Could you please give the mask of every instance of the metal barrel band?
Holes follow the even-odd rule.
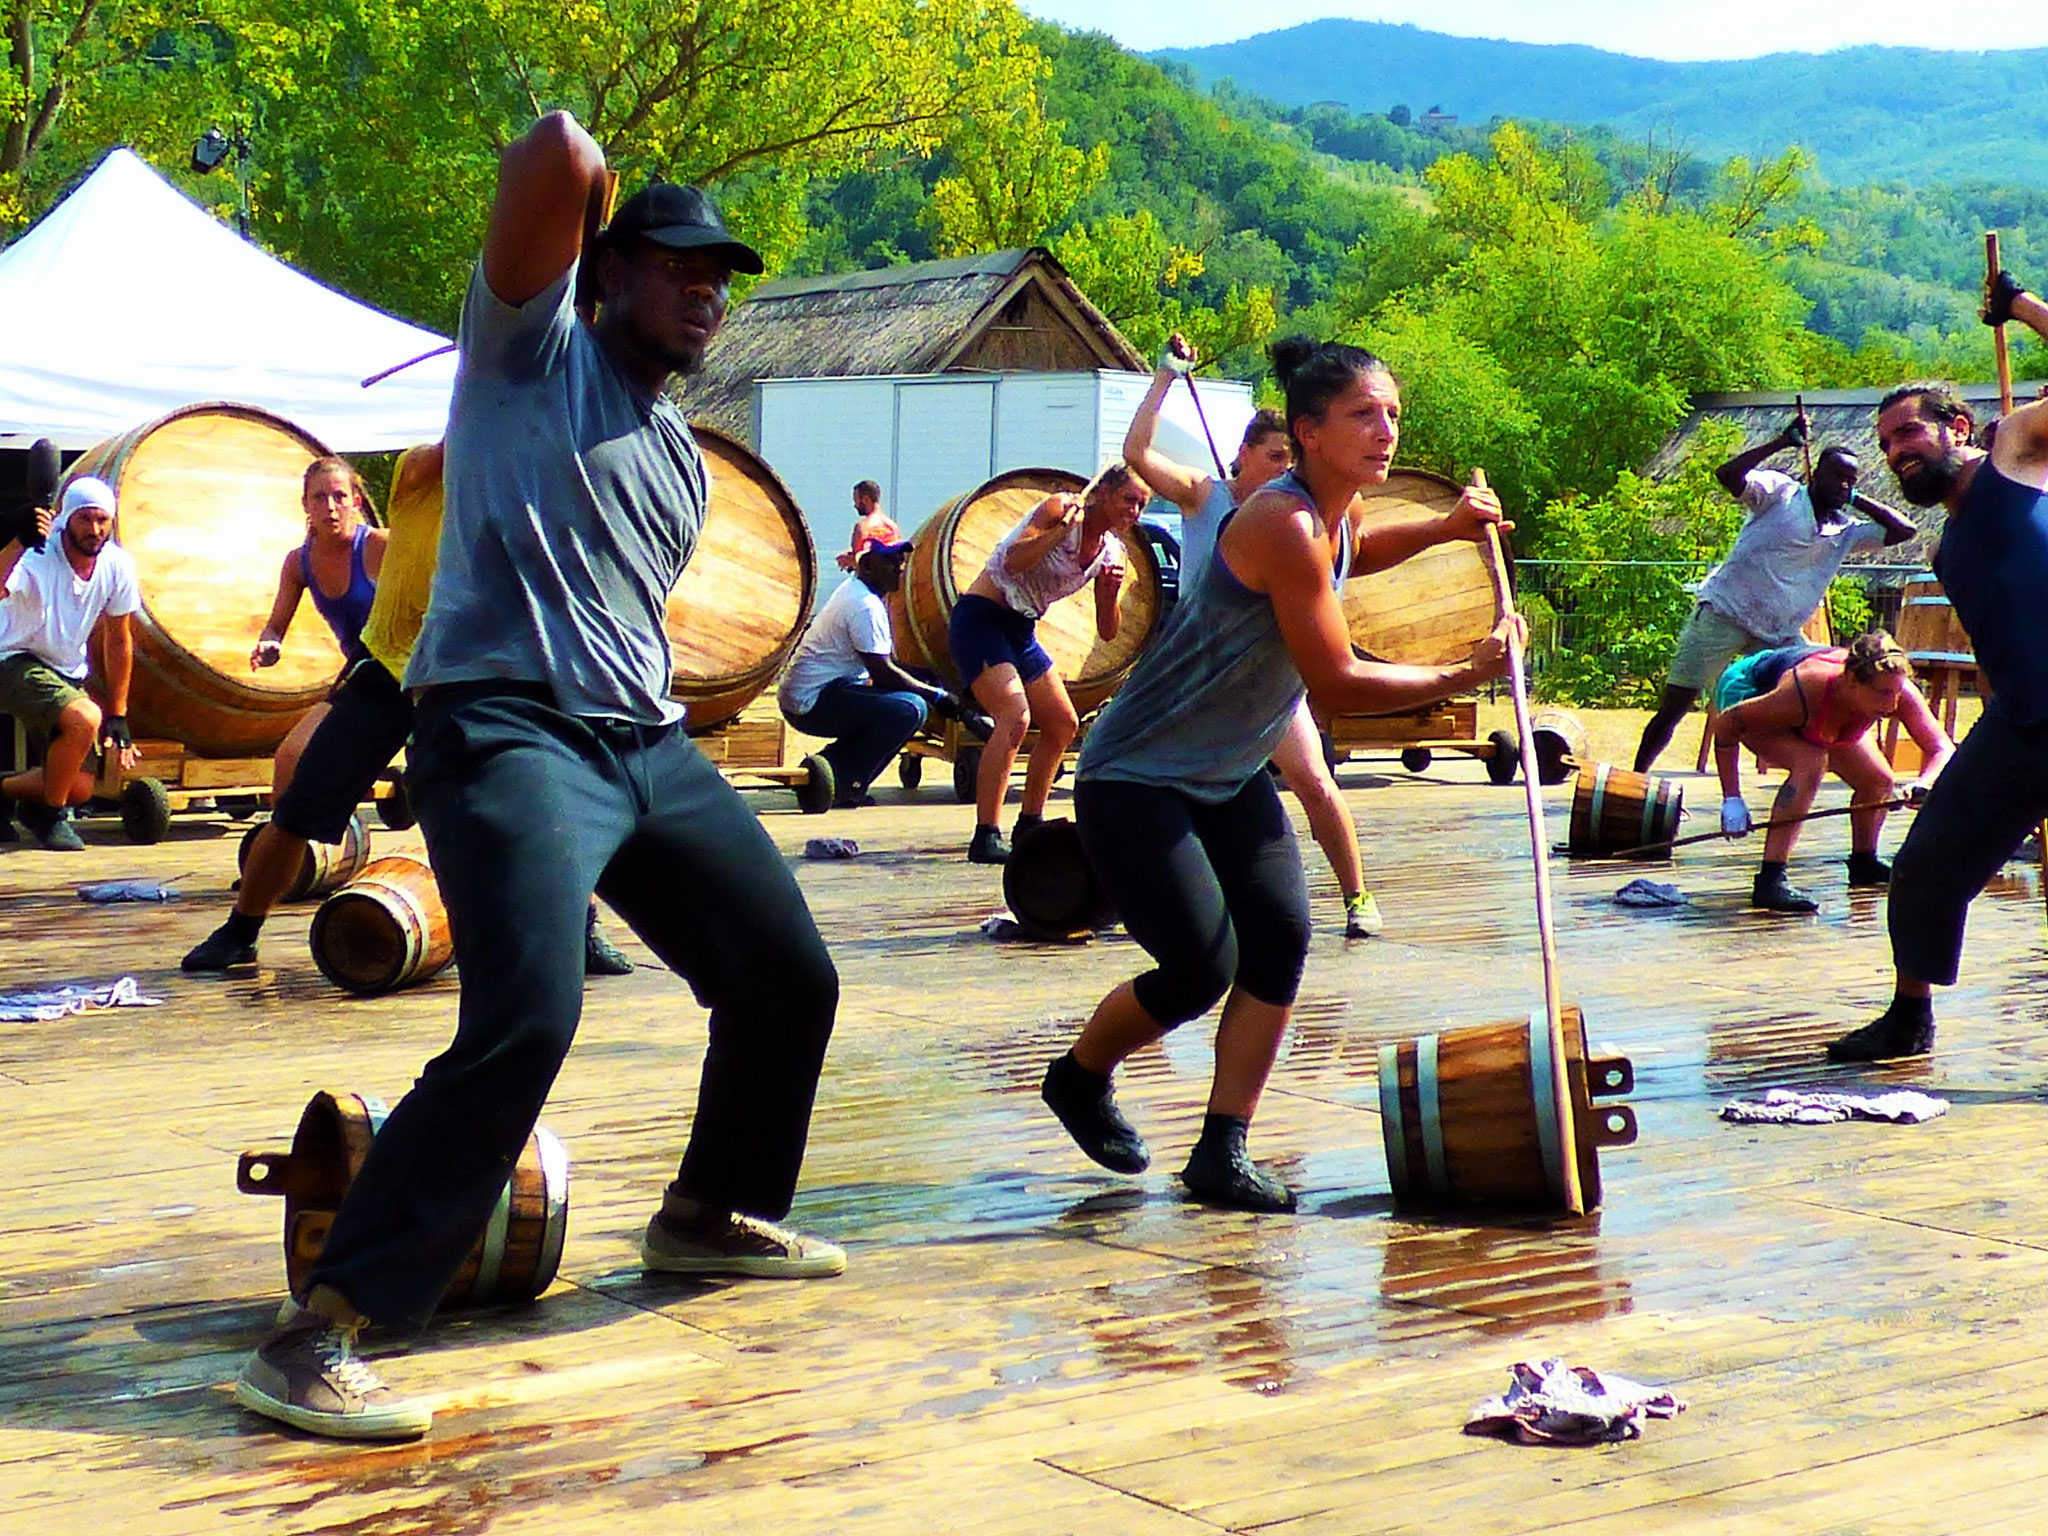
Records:
[[[1548,1018],[1545,1014],[1531,1013],[1528,1024],[1531,1099],[1547,1191],[1553,1200],[1564,1201],[1566,1183],[1563,1159],[1569,1153],[1557,1118],[1555,1101],[1548,1089],[1562,1065],[1553,1058]]]

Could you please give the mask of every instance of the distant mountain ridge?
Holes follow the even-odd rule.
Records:
[[[1609,127],[1628,134],[1675,134],[1680,144],[1704,155],[1775,154],[1794,141],[1818,155],[1822,177],[1836,184],[1898,180],[1915,184],[1972,179],[2048,187],[2048,49],[1963,53],[1867,46],[1820,55],[1780,54],[1740,61],[1678,63],[1638,58],[1580,45],[1542,45],[1454,37],[1409,26],[1329,18],[1227,44],[1157,51],[1148,56],[1185,62],[1205,85],[1227,77],[1246,90],[1291,107],[1332,100],[1360,112],[1383,112],[1399,102],[1417,115],[1436,105],[1469,125],[1501,115]]]

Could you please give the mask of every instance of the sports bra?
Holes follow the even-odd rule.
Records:
[[[340,597],[330,597],[321,590],[314,578],[310,556],[312,541],[310,536],[298,551],[302,581],[318,612],[328,624],[344,654],[353,657],[361,653],[361,635],[375,597],[375,584],[368,574],[364,562],[364,545],[370,530],[366,524],[356,528],[351,548],[351,572],[349,586]]]

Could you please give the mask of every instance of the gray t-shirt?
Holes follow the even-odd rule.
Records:
[[[460,360],[451,404],[444,477],[446,507],[431,603],[405,678],[408,687],[488,680],[546,683],[565,712],[655,724],[681,720],[683,709],[668,697],[672,663],[663,623],[667,599],[695,547],[708,504],[709,482],[702,458],[679,411],[665,395],[646,396],[617,371],[572,308],[574,269],[521,307],[508,306],[489,291],[480,262],[471,281],[460,328]]]

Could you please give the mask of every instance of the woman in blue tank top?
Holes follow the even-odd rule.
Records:
[[[1284,388],[1297,467],[1223,518],[1212,558],[1091,731],[1076,778],[1076,815],[1085,848],[1132,934],[1156,965],[1103,998],[1070,1051],[1051,1064],[1041,1092],[1084,1153],[1113,1170],[1136,1173],[1150,1164],[1147,1146],[1116,1105],[1110,1079],[1120,1061],[1223,1000],[1206,1122],[1180,1179],[1196,1200],[1250,1211],[1292,1210],[1293,1192],[1249,1159],[1246,1134],[1291,1011],[1309,939],[1306,885],[1291,825],[1264,766],[1307,692],[1331,712],[1371,714],[1414,709],[1504,674],[1510,618],[1456,667],[1389,666],[1356,658],[1337,592],[1348,571],[1381,571],[1441,541],[1478,538],[1501,514],[1491,491],[1473,487],[1449,515],[1418,513],[1358,531],[1347,514],[1359,490],[1385,481],[1399,436],[1400,390],[1382,361],[1361,349],[1294,338],[1275,345],[1272,364]]]
[[[302,479],[302,502],[308,530],[303,544],[283,557],[272,612],[249,657],[252,671],[276,665],[282,656],[283,640],[305,594],[328,624],[343,655],[343,674],[364,655],[360,635],[368,617],[388,537],[386,529],[369,525],[371,507],[361,477],[345,459],[330,455],[311,462]],[[324,702],[311,708],[278,748],[273,767],[273,803],[289,783],[302,749],[329,709]]]

